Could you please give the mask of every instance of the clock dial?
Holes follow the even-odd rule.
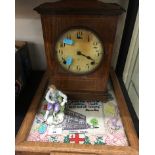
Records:
[[[103,46],[100,40],[97,35],[93,32],[89,30],[85,29],[72,29],[70,30],[69,30],[63,34],[61,36],[58,40],[56,44],[56,54],[58,61],[62,67],[70,72],[78,74],[85,74],[91,72],[97,68],[101,62],[103,57],[104,51]]]

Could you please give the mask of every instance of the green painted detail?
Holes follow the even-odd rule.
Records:
[[[42,114],[44,116],[45,115],[45,111],[41,111],[40,114]]]
[[[85,139],[84,144],[91,144],[90,140],[88,136],[85,136]]]
[[[58,101],[60,104],[63,100],[64,99],[60,96],[58,96]]]
[[[105,116],[108,117],[114,117],[116,114],[116,106],[111,102],[104,104],[104,110],[103,111]]]
[[[64,112],[65,106],[61,106],[60,108],[60,112]]]
[[[68,135],[64,137],[64,143],[70,143],[69,135]]]
[[[98,126],[99,124],[97,119],[95,118],[94,118],[90,120],[90,123],[93,127],[94,128]]]
[[[107,144],[103,142],[103,138],[101,137],[97,137],[95,143],[93,144],[100,144],[104,145]]]
[[[58,142],[57,137],[55,137],[51,136],[49,139],[50,142]]]

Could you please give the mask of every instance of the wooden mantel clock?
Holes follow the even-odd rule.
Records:
[[[90,91],[95,94],[99,93],[106,92],[107,88],[107,81],[109,77],[109,72],[114,43],[118,16],[124,11],[120,6],[113,4],[105,4],[96,0],[66,0],[53,3],[46,3],[34,9],[41,14],[41,18],[42,24],[46,56],[47,57],[48,69],[50,70],[52,83],[54,83],[59,88],[66,91],[72,91],[86,92]]]
[[[56,85],[59,89],[66,93],[70,99],[79,100],[104,100],[107,92],[107,84],[109,79],[111,62],[116,31],[118,18],[124,11],[119,5],[115,4],[106,3],[96,0],[62,0],[55,2],[42,4],[34,9],[36,11],[41,15],[44,43],[47,62],[47,69],[39,88],[20,129],[16,138],[16,154],[23,154],[42,155],[46,154],[57,155],[107,155],[134,155],[138,154],[138,142],[137,138],[129,112],[128,112],[126,104],[116,76],[113,70],[111,73],[111,77],[116,97],[119,103],[120,112],[123,123],[128,140],[130,146],[123,147],[109,146],[79,145],[73,144],[34,142],[30,142],[26,140],[29,133],[38,108],[46,88],[49,83]]]

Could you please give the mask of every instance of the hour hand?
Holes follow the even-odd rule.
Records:
[[[80,52],[82,51],[77,51],[77,55],[84,55]]]
[[[77,55],[81,55],[85,57],[90,60],[94,60],[93,61],[95,60],[93,59],[89,56],[87,56],[80,51],[77,51]]]
[[[93,60],[95,60],[90,57],[91,56],[86,56],[87,59]]]

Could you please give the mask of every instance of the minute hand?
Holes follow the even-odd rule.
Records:
[[[89,56],[84,55],[81,51],[77,51],[77,55],[81,55],[85,57],[90,60],[94,60],[93,61],[95,60],[93,59]]]

